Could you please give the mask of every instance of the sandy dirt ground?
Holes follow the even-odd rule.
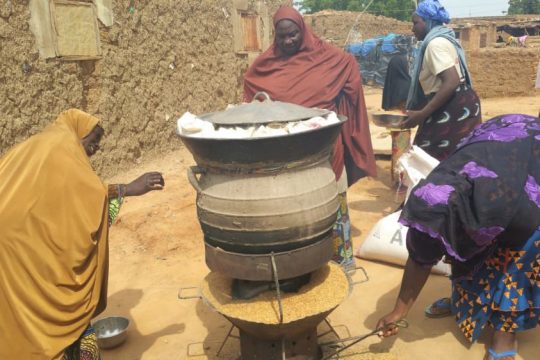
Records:
[[[184,149],[165,155],[111,178],[108,182],[128,182],[145,171],[158,170],[163,172],[167,185],[165,190],[126,200],[117,223],[112,227],[110,235],[110,266],[108,308],[99,318],[115,315],[126,316],[131,321],[126,342],[118,348],[104,351],[104,360],[218,359],[215,354],[230,326],[226,320],[197,299],[178,300],[178,292],[181,287],[198,287],[208,271],[204,261],[203,240],[196,214],[195,193],[185,177],[186,167],[193,164],[192,156]],[[346,359],[372,359],[382,358],[372,354],[391,352],[383,358],[414,359],[481,359],[485,352],[487,335],[474,345],[468,344],[451,318],[433,320],[423,316],[423,307],[438,297],[449,295],[450,283],[445,277],[432,275],[408,318],[411,326],[396,337],[382,341],[376,338],[365,340],[354,348],[355,355]],[[329,320],[343,336],[347,336],[346,327],[352,336],[370,332],[379,317],[392,309],[402,274],[402,268],[357,259],[357,265],[364,267],[369,275],[369,281],[355,286],[351,296],[329,316]],[[386,158],[377,161],[379,175],[378,179],[363,179],[349,190],[349,199],[355,247],[361,243],[373,225],[383,216],[393,211],[400,201],[391,185],[389,173],[390,163]],[[511,112],[537,114],[540,109],[540,94],[530,97],[486,100],[482,105],[486,117]],[[539,329],[520,334],[520,359],[537,359],[540,346],[537,340],[540,333]],[[227,342],[221,359],[235,359],[239,351],[239,342],[233,338]],[[366,100],[371,110],[378,109],[381,97],[380,90],[366,89]],[[361,278],[358,271],[355,277]]]

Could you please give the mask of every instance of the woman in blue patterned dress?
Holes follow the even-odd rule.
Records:
[[[452,266],[452,309],[459,327],[468,340],[475,341],[487,325],[495,329],[486,359],[514,359],[517,351],[516,333],[537,327],[540,318],[540,118],[524,115],[514,114],[497,117],[479,126],[459,144],[457,151],[442,163],[424,180],[416,186],[404,207],[400,222],[409,227],[407,246],[409,253],[400,291],[394,310],[379,320],[378,328],[406,316],[426,281],[431,267],[444,257]],[[398,332],[395,326],[380,335],[391,336]]]

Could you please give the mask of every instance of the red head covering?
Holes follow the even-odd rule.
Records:
[[[344,164],[347,170],[349,186],[365,175],[376,176],[376,170],[369,129],[361,78],[357,63],[353,56],[319,39],[305,23],[300,13],[292,7],[281,7],[274,16],[274,28],[279,21],[286,19],[292,21],[299,27],[303,37],[302,45],[296,54],[290,57],[283,55],[275,41],[272,46],[259,56],[248,70],[244,79],[244,97],[246,101],[251,101],[256,92],[265,91],[275,100],[293,103],[308,107],[316,107],[331,110],[348,117],[349,120],[344,125],[334,151],[333,167],[338,179],[341,175]]]
[[[278,23],[282,20],[289,20],[295,23],[299,28],[303,36],[303,40],[299,51],[308,51],[313,49],[316,41],[321,42],[311,31],[306,29],[306,25],[302,16],[297,10],[291,7],[287,6],[283,6],[274,14],[273,21],[274,29],[276,29]],[[277,53],[278,51],[280,56],[284,56],[274,41],[274,48]]]

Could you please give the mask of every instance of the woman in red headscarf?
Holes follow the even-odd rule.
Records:
[[[345,116],[348,118],[336,143],[332,165],[338,181],[341,205],[335,229],[337,235],[335,239],[336,260],[345,265],[354,264],[346,197],[346,189],[364,176],[376,176],[375,161],[371,141],[360,72],[356,61],[353,56],[318,38],[305,24],[301,14],[292,7],[281,7],[274,16],[275,39],[273,45],[257,58],[246,74],[244,80],[244,99],[249,102],[258,91],[266,91],[273,100],[293,103],[308,107],[324,108]]]

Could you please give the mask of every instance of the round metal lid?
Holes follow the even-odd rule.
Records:
[[[263,92],[258,92],[251,103],[244,104],[219,112],[203,114],[199,118],[209,121],[217,125],[246,125],[265,124],[275,122],[287,122],[298,121],[326,115],[330,113],[329,110],[308,108],[299,105],[277,101],[272,101],[267,93]],[[260,97],[264,97],[264,101],[259,101]]]

